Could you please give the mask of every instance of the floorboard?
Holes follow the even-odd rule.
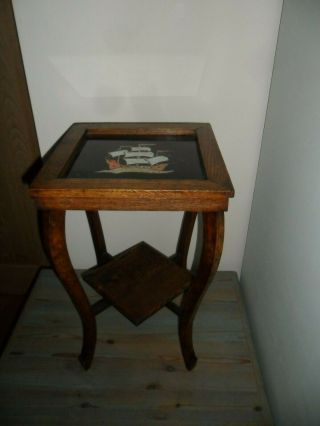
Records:
[[[90,370],[85,372],[76,359],[81,345],[81,329],[80,322],[61,285],[50,270],[43,270],[39,276],[33,291],[0,362],[0,425],[111,425],[173,425],[216,426],[245,425],[252,426],[273,425],[240,298],[236,274],[227,272],[218,273],[203,301],[194,326],[195,347],[199,358],[198,364],[192,372],[185,370],[180,353],[175,315],[165,308],[137,328],[112,308],[98,316],[98,341],[95,359]],[[89,287],[85,287],[92,302],[97,298]]]

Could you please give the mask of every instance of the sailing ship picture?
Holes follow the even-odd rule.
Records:
[[[183,137],[175,137],[174,141],[171,136],[157,137],[151,136],[147,138],[115,138],[105,139],[101,138],[93,139],[87,139],[82,146],[67,173],[68,178],[107,179],[151,179],[164,179],[168,180],[177,179],[206,179],[200,159],[196,140]]]
[[[98,173],[109,173],[113,174],[132,173],[168,174],[174,172],[174,170],[168,168],[169,162],[169,158],[168,156],[170,151],[154,149],[155,144],[140,144],[137,146],[119,146],[118,149],[108,152],[105,161],[106,161],[107,169],[98,171]]]

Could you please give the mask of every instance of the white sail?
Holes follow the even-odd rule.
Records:
[[[168,162],[169,158],[164,155],[159,155],[155,156],[154,152],[148,147],[141,146],[137,147],[130,147],[130,149],[124,149],[121,147],[115,151],[109,152],[109,155],[113,158],[117,158],[122,157],[126,164],[126,165],[131,166],[138,165],[136,166],[144,165],[151,166],[156,165],[160,163],[164,163]]]
[[[144,151],[146,152],[151,151],[151,148],[147,147],[142,147],[138,146],[140,147],[131,147],[131,150],[134,151]]]
[[[135,152],[128,152],[125,154],[125,158],[136,157],[150,157],[150,158],[154,156],[155,155],[151,152],[137,151],[133,151]]]
[[[127,165],[133,165],[140,164],[147,165],[149,164],[148,160],[147,160],[140,158],[126,158],[124,159]]]
[[[109,156],[110,154],[113,158],[125,155],[129,152],[126,150],[119,150],[117,151],[109,152]]]
[[[156,157],[148,159],[149,164],[153,165],[158,164],[163,162],[167,162],[169,159],[168,157],[164,156],[156,156]]]

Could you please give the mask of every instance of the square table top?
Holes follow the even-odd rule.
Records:
[[[210,211],[227,210],[229,198],[234,195],[234,190],[228,173],[210,124],[204,123],[74,123],[61,137],[45,156],[44,165],[30,187],[30,194],[40,209],[86,210],[155,210]]]

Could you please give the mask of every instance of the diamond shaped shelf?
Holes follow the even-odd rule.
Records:
[[[185,269],[177,265],[171,260],[161,253],[144,242],[142,242],[113,257],[113,259],[104,265],[92,268],[84,272],[82,276],[87,283],[95,289],[98,293],[109,301],[125,316],[136,325],[138,325],[153,314],[159,310],[174,298],[180,294],[189,286],[191,279],[191,273]]]

